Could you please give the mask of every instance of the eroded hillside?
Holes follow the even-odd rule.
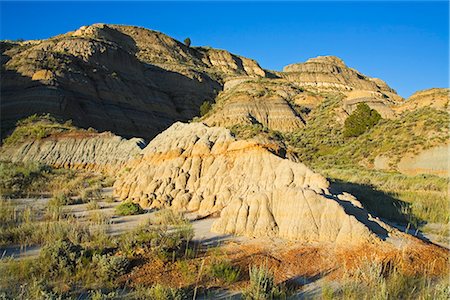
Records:
[[[237,75],[254,76],[265,76],[265,72],[255,61],[237,56],[222,50],[189,47],[161,33],[137,27],[96,24],[45,40],[29,41],[17,43],[4,41],[1,45],[2,57],[2,100],[1,105],[2,138],[12,130],[17,120],[36,113],[49,113],[66,120],[72,120],[75,125],[85,128],[92,127],[100,131],[108,130],[125,137],[136,137],[151,138],[178,120],[187,120],[197,115],[200,104],[207,100],[212,101],[221,89],[224,78]]]

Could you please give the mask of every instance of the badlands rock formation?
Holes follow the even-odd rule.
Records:
[[[177,123],[153,139],[144,150],[142,158],[130,162],[127,166],[130,170],[115,182],[115,193],[122,199],[129,199],[149,207],[170,207],[177,210],[194,211],[203,216],[220,213],[212,229],[217,232],[244,235],[256,237],[261,236],[281,237],[293,240],[345,243],[357,243],[388,236],[388,232],[384,224],[372,218],[355,198],[349,194],[332,195],[328,190],[329,185],[326,179],[300,163],[295,163],[275,154],[270,145],[261,144],[250,140],[236,140],[226,128],[208,127],[200,123],[183,124]]]
[[[280,79],[268,79],[255,81],[250,78],[244,79],[237,79],[232,82],[225,85],[225,90],[221,92],[216,100],[214,111],[204,118],[202,121],[211,126],[215,126],[230,127],[237,124],[261,124],[266,127],[275,130],[287,132],[292,131],[304,126],[305,122],[299,112],[294,109],[295,102],[295,98],[303,94],[301,89],[290,83]]]
[[[334,56],[321,56],[307,60],[305,63],[298,63],[289,65],[283,68],[283,72],[282,76],[287,78],[292,81],[297,82],[302,86],[307,87],[311,87],[320,90],[331,90],[348,91],[357,90],[378,92],[389,97],[399,98],[393,89],[388,86],[385,82],[380,79],[375,78],[371,78],[362,74],[354,69],[347,67],[343,61],[339,58]]]
[[[321,56],[307,60],[305,63],[292,64],[285,67],[282,76],[302,87],[318,91],[337,91],[347,95],[344,101],[343,110],[348,114],[352,113],[358,103],[363,102],[367,103],[371,108],[375,109],[381,114],[383,118],[393,118],[395,114],[391,108],[392,105],[399,103],[403,99],[399,95],[382,80],[377,78],[372,78],[362,74],[356,70],[348,67],[345,64],[340,58],[332,56]]]
[[[137,27],[97,24],[45,40],[20,42],[1,42],[2,83],[1,120],[2,138],[13,128],[17,120],[36,113],[49,113],[63,119],[70,119],[79,127],[85,128],[92,127],[100,131],[108,130],[125,137],[142,137],[150,139],[177,120],[187,120],[197,115],[200,105],[206,100],[213,100],[222,87],[222,81],[229,76],[265,76],[265,72],[255,61],[237,56],[222,50],[187,47],[183,44],[161,33]]]
[[[3,147],[0,151],[0,159],[16,162],[21,162],[36,161],[56,167],[70,168],[75,169],[82,169],[107,173],[113,175],[120,170],[122,166],[130,160],[140,155],[146,143],[141,139],[135,138],[128,140],[107,132],[99,134],[97,133],[84,133],[82,134],[78,133],[70,133],[51,137],[40,140],[31,140],[18,145],[14,145],[7,147]]]
[[[283,72],[275,72],[281,78],[262,78],[258,79],[245,77],[233,78],[225,82],[223,90],[216,99],[216,104],[212,112],[202,119],[207,125],[230,127],[237,124],[241,125],[258,123],[270,129],[285,132],[292,132],[304,126],[308,118],[307,114],[324,100],[322,93],[344,94],[342,106],[336,110],[336,115],[342,121],[356,109],[358,103],[364,102],[380,113],[383,118],[395,118],[395,112],[391,107],[397,104],[402,98],[396,94],[394,90],[381,80],[368,77],[351,68],[347,67],[341,59],[331,56],[311,58],[304,63],[290,65],[285,67]]]

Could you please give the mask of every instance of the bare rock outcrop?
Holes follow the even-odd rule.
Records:
[[[225,83],[225,90],[219,94],[213,111],[205,117],[202,121],[211,126],[215,126],[230,127],[237,124],[241,125],[256,124],[260,124],[270,129],[285,132],[293,131],[304,126],[305,122],[299,112],[294,109],[295,103],[295,98],[302,93],[301,89],[281,79],[273,79],[255,80],[251,78],[241,78],[232,80],[229,84]]]
[[[44,163],[59,168],[83,169],[93,171],[102,172],[113,175],[125,164],[130,160],[140,155],[146,143],[142,139],[134,138],[128,140],[112,134],[108,132],[100,133],[80,133],[76,132],[35,140],[31,140],[17,145],[2,147],[0,151],[0,159],[16,162],[28,162],[32,161]]]
[[[217,96],[215,106],[212,112],[202,119],[207,125],[230,127],[237,124],[239,125],[260,124],[269,129],[284,132],[293,132],[308,124],[308,113],[322,103],[327,94],[343,95],[342,106],[336,109],[336,115],[343,123],[346,117],[354,111],[359,103],[363,102],[379,112],[383,118],[393,118],[397,115],[392,107],[403,101],[400,96],[382,80],[368,77],[353,69],[346,66],[342,60],[333,56],[311,58],[304,63],[287,65],[282,72],[276,72],[277,78],[267,78],[233,77],[225,82],[223,91]]]
[[[312,242],[360,243],[387,236],[388,232],[385,225],[371,217],[354,197],[349,194],[332,195],[328,190],[329,184],[323,176],[314,172],[301,163],[296,163],[272,153],[271,146],[248,140],[237,140],[224,128],[208,127],[200,123],[183,124],[177,123],[153,139],[145,149],[142,158],[130,162],[127,166],[130,170],[115,182],[115,193],[122,199],[129,199],[149,207],[170,207],[177,210],[194,211],[203,216],[220,213],[220,217],[214,222],[212,230],[218,232],[245,235],[254,237],[267,236]]]
[[[348,67],[345,64],[340,58],[333,56],[320,56],[315,58],[312,58],[303,63],[296,63],[284,67],[282,76],[296,82],[305,87],[314,88],[318,90],[335,90],[344,91],[361,90],[378,92],[389,97],[400,98],[393,89],[388,86],[382,79],[372,78],[362,74],[356,70]]]
[[[225,78],[236,76],[265,76],[265,72],[255,61],[235,55],[223,50],[189,47],[162,33],[132,26],[96,24],[45,40],[20,42],[22,43],[1,42],[1,82],[1,128],[2,138],[12,130],[17,120],[33,114],[48,113],[65,120],[72,120],[75,125],[82,128],[92,127],[99,131],[110,131],[123,137],[141,137],[150,139],[171,125],[174,121],[188,120],[198,115],[200,105],[206,100],[212,101],[221,89]]]

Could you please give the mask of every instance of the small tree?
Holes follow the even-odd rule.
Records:
[[[344,132],[343,130],[344,137],[356,137],[360,135],[376,125],[379,121],[381,119],[381,115],[375,110],[370,108],[366,103],[359,103],[355,111],[345,120],[344,127]]]
[[[184,44],[188,47],[190,47],[191,43],[191,39],[188,37],[184,40]]]
[[[200,107],[200,115],[203,116],[205,115],[211,110],[212,106],[211,102],[207,101],[204,101]]]

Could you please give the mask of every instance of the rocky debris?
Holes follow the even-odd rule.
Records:
[[[447,110],[449,102],[450,96],[450,89],[446,88],[433,88],[416,92],[405,101],[394,107],[394,108],[397,113],[401,113],[407,111],[415,110],[424,107],[430,107],[442,110]]]
[[[358,243],[386,237],[388,233],[387,226],[372,218],[356,199],[349,194],[333,195],[328,190],[329,184],[323,176],[314,172],[301,163],[295,163],[271,152],[271,145],[266,145],[250,140],[237,140],[224,128],[208,127],[200,123],[183,124],[178,122],[153,139],[145,149],[142,159],[132,161],[126,166],[131,170],[120,177],[115,184],[115,194],[124,200],[129,199],[147,207],[168,207],[184,211],[194,211],[203,216],[214,214],[221,214],[211,229],[220,233],[228,233],[255,237],[266,236],[313,242]]]
[[[213,111],[205,117],[202,121],[211,126],[215,126],[230,127],[237,124],[241,125],[250,124],[260,124],[267,128],[280,131],[287,132],[303,127],[305,123],[299,111],[295,110],[295,100],[303,91],[297,87],[283,80],[268,79],[256,81],[248,78],[246,79],[234,79],[231,84],[224,83],[227,88],[219,94]]]
[[[236,76],[265,76],[265,71],[261,69],[255,61],[234,55],[222,50],[189,47],[161,33],[137,27],[99,24],[96,24],[45,40],[19,43],[1,42],[2,59],[1,112],[2,137],[14,127],[16,121],[35,113],[48,113],[66,120],[73,120],[74,124],[82,128],[92,127],[100,131],[110,131],[125,137],[141,137],[150,139],[178,120],[189,120],[198,114],[200,105],[206,100],[212,101],[221,89],[224,78]]]
[[[134,138],[128,140],[107,132],[103,133],[82,133],[76,132],[53,136],[39,140],[32,140],[16,145],[2,147],[0,151],[0,159],[16,162],[36,161],[57,167],[88,170],[102,172],[113,175],[120,170],[122,166],[130,160],[139,156],[145,146],[145,142],[142,139]]]

